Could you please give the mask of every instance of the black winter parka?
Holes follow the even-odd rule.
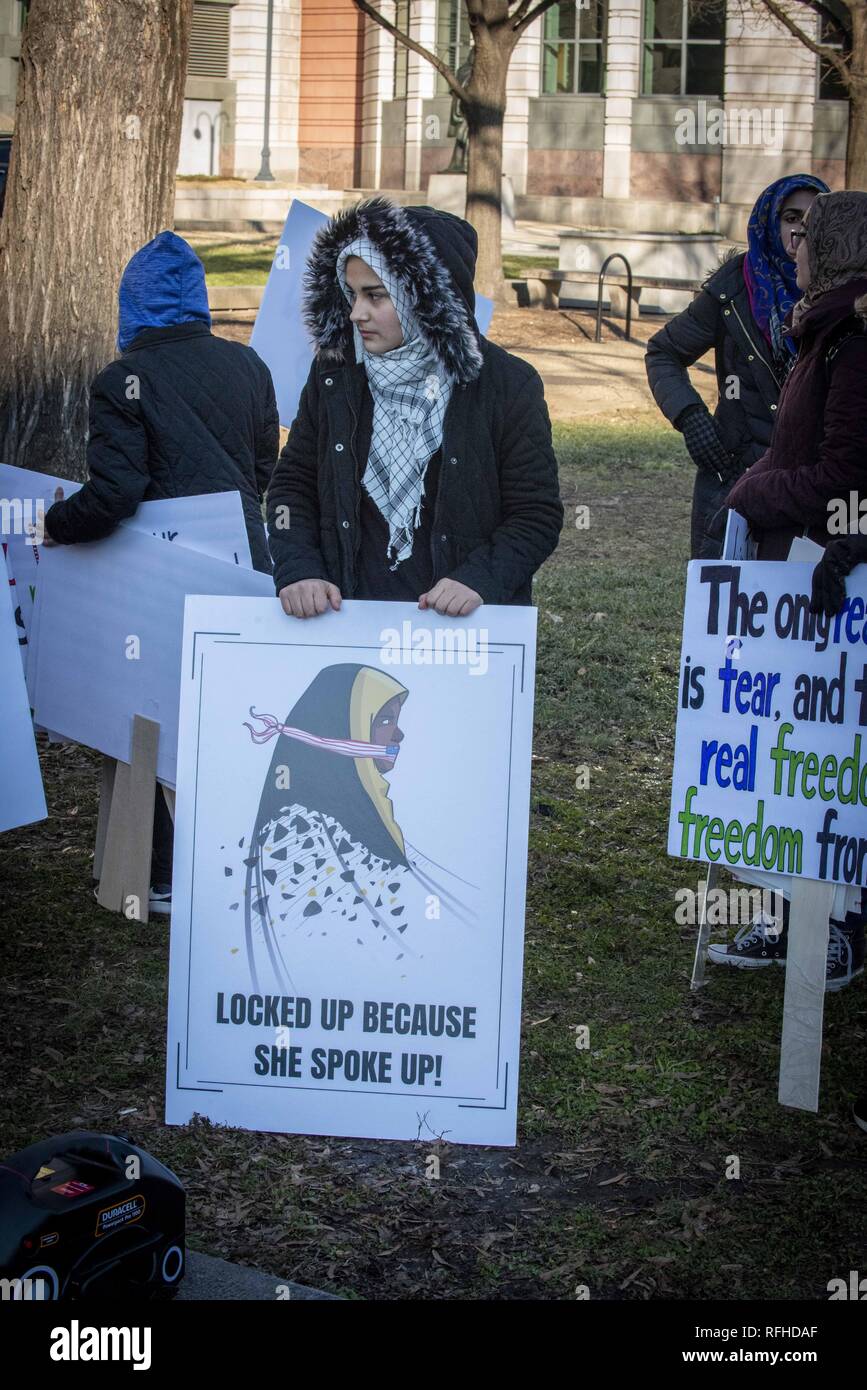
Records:
[[[764,453],[770,442],[782,383],[766,340],[752,316],[743,271],[744,253],[729,257],[706,281],[694,301],[649,340],[645,359],[649,384],[659,409],[673,425],[689,405],[703,405],[703,399],[690,381],[687,369],[712,349],[715,355],[715,371],[719,398],[713,414],[724,446],[744,471]],[[706,558],[719,554],[719,542],[708,537],[707,526],[726,499],[729,487],[720,485],[715,477],[699,469],[695,481],[692,526],[692,556]]]

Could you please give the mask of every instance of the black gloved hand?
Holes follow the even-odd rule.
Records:
[[[741,470],[738,463],[725,447],[714,419],[704,405],[691,405],[682,411],[675,422],[675,427],[681,430],[687,450],[697,467],[714,474],[724,483],[732,483],[739,475]]]
[[[846,597],[845,577],[860,563],[867,563],[867,536],[847,536],[830,541],[814,570],[812,580],[811,611],[815,614],[823,613],[833,617],[840,609]]]
[[[706,533],[709,538],[718,541],[720,545],[724,542],[729,512],[729,505],[725,504],[712,515],[706,526]]]

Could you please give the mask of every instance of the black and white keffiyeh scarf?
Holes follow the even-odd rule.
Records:
[[[388,559],[392,570],[411,554],[414,531],[420,521],[424,480],[428,462],[440,446],[445,413],[454,383],[429,343],[423,337],[413,310],[412,293],[391,270],[381,251],[366,237],[358,237],[342,249],[337,260],[337,275],[343,293],[351,304],[351,291],[344,276],[347,258],[357,256],[377,274],[389,293],[404,333],[401,346],[381,354],[367,352],[357,327],[353,326],[356,360],[364,364],[374,404],[372,439],[362,485],[389,525]]]

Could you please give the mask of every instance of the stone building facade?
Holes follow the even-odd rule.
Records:
[[[757,0],[722,0],[696,8],[693,0],[561,0],[524,33],[511,62],[504,136],[504,167],[514,186],[518,215],[549,221],[693,230],[753,201],[758,191],[781,174],[802,170],[819,173],[835,188],[843,184],[848,104],[813,54],[766,15]],[[277,182],[294,189],[427,191],[429,176],[449,164],[451,95],[436,70],[359,12],[350,0],[272,0],[269,164]],[[188,71],[179,173],[254,179],[262,169],[269,0],[196,0]],[[467,56],[469,36],[464,0],[381,0],[381,12],[456,68]],[[11,126],[20,31],[27,3],[0,0],[0,129]],[[836,43],[842,36],[803,3],[789,0],[803,28]]]

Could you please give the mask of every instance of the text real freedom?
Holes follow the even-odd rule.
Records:
[[[361,1008],[361,1032],[415,1036],[475,1038],[477,1008],[473,1006],[363,1001]],[[224,992],[218,992],[216,999],[216,1022],[226,1024],[305,1029],[311,1025],[312,1005],[309,997],[234,993],[227,1000]],[[341,1031],[355,1015],[355,1006],[352,1000],[324,998],[320,1002],[320,1022],[323,1029]]]

